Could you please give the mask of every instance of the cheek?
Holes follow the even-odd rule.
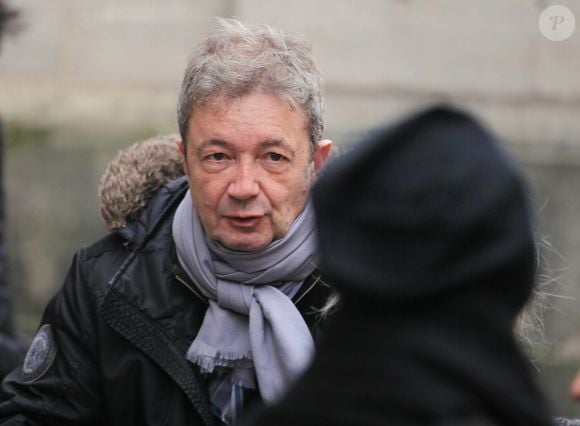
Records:
[[[313,167],[309,164],[299,175],[295,181],[293,187],[293,192],[296,198],[303,199],[307,198],[310,192],[312,185],[314,184],[315,176]]]
[[[289,182],[285,183],[277,194],[277,200],[282,212],[283,211],[285,216],[294,216],[287,219],[289,220],[293,220],[303,208],[306,203],[310,190],[312,180],[309,172],[306,173],[302,172]]]
[[[308,191],[310,189],[315,182],[317,177],[316,168],[314,162],[311,162],[308,167],[306,172],[305,181],[305,185]]]
[[[194,205],[198,211],[202,209],[209,209],[214,208],[218,201],[219,200],[218,189],[213,181],[209,179],[204,179],[191,174],[189,181],[190,190],[191,192]]]

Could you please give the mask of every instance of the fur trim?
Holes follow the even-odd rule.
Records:
[[[168,134],[155,137],[141,142],[137,142],[118,152],[108,165],[100,181],[99,189],[100,213],[104,223],[108,230],[122,229],[127,223],[127,219],[132,216],[144,207],[157,190],[170,181],[184,175],[184,163],[183,158],[177,147],[179,136],[175,134]]]

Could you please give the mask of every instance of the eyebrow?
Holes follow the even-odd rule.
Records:
[[[272,140],[267,140],[261,143],[261,147],[281,147],[285,149],[291,153],[293,155],[295,154],[295,150],[286,142],[283,140],[278,139],[274,139]]]
[[[230,144],[227,142],[223,140],[219,139],[208,139],[210,140],[203,141],[196,149],[196,153],[198,156],[202,156],[202,151],[209,146],[217,146],[221,147],[228,148]]]

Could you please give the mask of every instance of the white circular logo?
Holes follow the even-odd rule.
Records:
[[[569,38],[573,33],[575,29],[575,16],[567,7],[560,5],[552,5],[543,10],[539,18],[539,28],[544,37],[552,41],[563,41]]]

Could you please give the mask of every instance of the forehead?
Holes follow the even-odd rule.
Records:
[[[225,140],[249,138],[257,138],[299,140],[304,139],[308,144],[309,136],[305,114],[301,109],[295,108],[276,95],[265,93],[251,93],[238,98],[226,99],[217,96],[204,104],[194,108],[190,117],[188,129],[188,138],[195,142],[205,138],[220,138]]]

